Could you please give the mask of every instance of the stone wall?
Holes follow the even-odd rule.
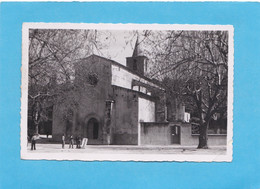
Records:
[[[79,86],[75,91],[73,96],[78,103],[78,107],[73,109],[72,129],[70,134],[77,135],[81,135],[81,137],[87,137],[87,126],[88,122],[91,118],[95,118],[98,122],[98,139],[89,140],[89,143],[97,144],[106,143],[104,123],[105,111],[106,100],[112,98],[111,75],[111,63],[104,59],[95,56],[91,56],[83,60],[76,65],[75,70],[75,78],[74,82],[75,86]],[[65,132],[66,124],[61,118],[60,112],[63,112],[64,107],[65,106],[61,105],[56,107],[56,111],[54,111],[53,122],[53,137],[55,141],[60,138],[63,132]],[[98,79],[97,83],[93,85],[88,81],[88,73],[93,73],[97,75]],[[70,100],[70,98],[67,99]]]
[[[171,132],[170,127],[175,125],[180,126],[181,131],[180,136],[181,142],[180,140],[180,145],[185,146],[197,146],[199,141],[198,137],[200,136],[196,135],[192,135],[191,132],[191,124],[187,123],[175,122],[168,122],[170,123],[164,122],[166,123],[141,123],[141,145],[171,145]],[[225,135],[208,135],[208,145],[211,146],[226,145],[227,141],[227,136]]]
[[[84,65],[83,70],[79,70],[79,72],[84,70],[88,72],[97,73],[98,77],[98,81],[97,85],[93,86],[90,85],[86,87],[81,89],[80,94],[79,102],[79,106],[77,114],[78,114],[77,121],[78,119],[78,124],[76,124],[77,130],[85,137],[87,137],[87,128],[88,122],[91,118],[95,118],[99,123],[98,136],[98,140],[93,140],[89,139],[89,143],[98,144],[107,143],[106,136],[105,119],[104,121],[105,116],[106,100],[111,99],[113,95],[113,91],[111,85],[111,63],[107,60],[94,56],[92,56],[81,63]]]
[[[119,87],[115,86],[113,86],[114,92],[114,99],[115,101],[113,110],[112,115],[112,134],[113,132],[112,139],[112,144],[116,144],[118,145],[120,144],[137,145],[138,141],[138,126],[137,128],[138,122],[138,92],[137,92]]]
[[[195,145],[197,146],[199,142],[199,135],[192,135],[191,132],[191,124],[185,123],[187,124],[180,124],[176,123],[176,125],[180,125],[181,127],[181,145],[187,146],[191,146]],[[225,135],[219,135],[221,134],[215,135],[209,134],[208,137],[208,146],[215,146],[222,145],[226,145],[227,141],[227,136]]]
[[[150,122],[152,123],[141,123],[141,134],[140,145],[170,145],[170,135],[169,124],[165,122],[166,123],[159,123],[153,122],[155,123]]]

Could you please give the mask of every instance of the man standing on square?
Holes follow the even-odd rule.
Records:
[[[71,148],[72,147],[73,149],[73,135],[71,135],[69,141],[69,148]]]
[[[37,134],[34,134],[31,139],[31,150],[36,150],[36,144]]]
[[[62,147],[64,150],[65,142],[65,134],[63,134],[62,137]]]

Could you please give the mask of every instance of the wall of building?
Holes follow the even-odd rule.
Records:
[[[99,122],[98,133],[98,139],[88,140],[88,144],[97,144],[106,143],[104,123],[105,114],[105,110],[106,100],[113,97],[112,96],[113,91],[111,85],[111,63],[104,59],[94,56],[92,56],[84,60],[83,60],[76,65],[75,78],[74,84],[78,87],[73,96],[78,103],[77,109],[74,109],[73,125],[72,134],[75,135],[81,135],[81,137],[87,137],[87,126],[88,122],[91,118],[95,118]],[[62,112],[62,108],[65,108],[61,106],[56,108],[57,109],[53,118],[53,129],[54,139],[59,138],[64,131],[66,123],[62,122],[58,112]],[[88,82],[87,77],[89,73],[95,73],[98,77],[98,81],[96,85],[90,85]]]
[[[77,117],[78,122],[77,127],[78,125],[78,132],[82,133],[84,137],[87,137],[87,128],[88,122],[91,118],[95,118],[99,123],[98,140],[92,139],[94,140],[89,139],[89,143],[98,144],[105,143],[107,142],[106,137],[106,129],[104,124],[105,120],[105,114],[106,100],[111,99],[113,94],[113,92],[110,81],[111,81],[111,63],[107,60],[94,56],[92,56],[81,63],[85,66],[79,71],[84,71],[84,70],[88,72],[97,73],[98,77],[98,82],[96,86],[88,86],[84,88],[80,91],[80,95],[78,113],[78,119]]]
[[[152,101],[144,98],[138,97],[138,121],[141,122],[155,122],[155,102]]]
[[[121,66],[114,64],[112,64],[112,79],[111,81],[112,85],[113,85],[129,89],[132,89],[132,81],[135,80],[142,82],[146,84],[148,84],[153,87],[160,88],[160,87],[153,83],[133,73],[132,73],[126,69],[125,69]]]
[[[144,98],[139,97],[138,100],[138,133],[142,132],[140,126],[141,122],[155,122],[155,102]],[[138,143],[139,145],[141,144],[140,133],[138,136]]]
[[[138,122],[138,93],[134,91],[115,86],[113,86],[114,92],[114,101],[115,101],[112,114],[112,144],[118,144],[116,145],[122,144],[122,145],[126,144],[131,145],[137,145],[138,139],[138,130],[137,126]]]
[[[166,107],[165,104],[166,102],[164,90],[159,86],[137,75],[132,73],[125,69],[120,66],[112,64],[112,85],[113,85],[128,89],[132,89],[132,88],[133,84],[136,85],[133,89],[134,90],[138,91],[139,90],[145,94],[146,92],[145,85],[146,85],[152,88],[153,92],[152,91],[151,96],[157,96],[155,109],[156,109],[156,113],[155,118],[156,116],[156,121],[159,122],[165,121],[166,117],[165,112]],[[141,85],[142,82],[145,86],[138,86],[138,82]],[[148,89],[148,91],[150,90],[152,89]]]

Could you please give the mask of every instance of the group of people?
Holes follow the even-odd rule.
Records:
[[[70,134],[69,141],[69,148],[73,148],[74,145],[76,145],[76,148],[81,148],[82,139],[81,136],[76,136],[75,141],[72,134],[71,136]],[[31,141],[31,150],[36,150],[36,140],[40,139],[39,138],[39,134],[34,134],[34,135],[30,137],[29,135],[27,138],[27,146],[30,141]],[[64,133],[62,136],[62,147],[63,149],[65,148],[66,138]]]
[[[76,144],[76,148],[81,148],[81,146],[82,138],[80,136],[76,136],[75,141],[72,134],[71,136],[70,134],[69,141],[69,148],[73,148],[74,144]],[[62,147],[64,150],[66,140],[65,135],[63,135],[62,138]]]

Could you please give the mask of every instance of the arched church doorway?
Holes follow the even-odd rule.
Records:
[[[99,124],[97,120],[98,119],[92,118],[88,121],[87,126],[87,138],[90,139],[98,139],[99,133]]]

